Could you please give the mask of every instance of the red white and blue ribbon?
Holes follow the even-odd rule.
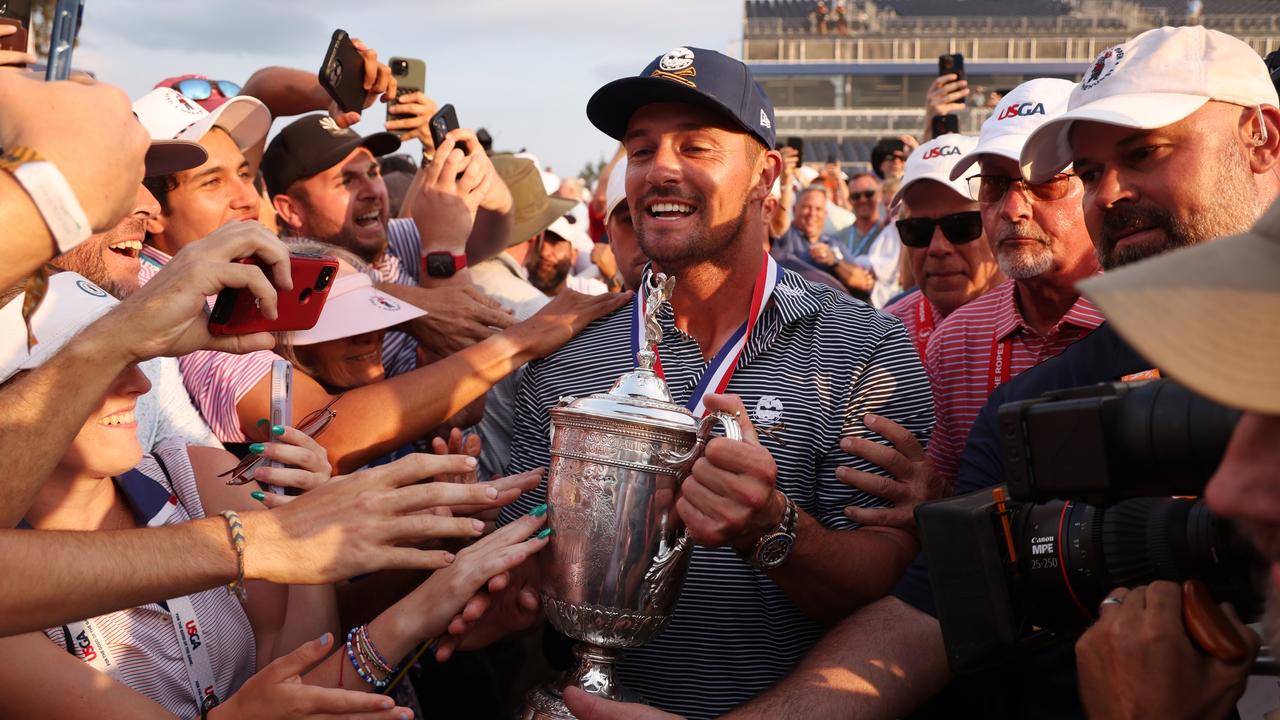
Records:
[[[726,388],[750,337],[771,297],[783,275],[783,270],[767,253],[755,282],[748,317],[710,361],[685,405],[698,418],[708,413],[702,399],[710,392],[721,394]],[[631,335],[631,349],[633,362],[637,364],[647,307],[647,276],[634,302]],[[665,379],[660,358],[655,358],[654,373]]]

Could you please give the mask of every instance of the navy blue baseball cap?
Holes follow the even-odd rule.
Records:
[[[737,124],[760,140],[769,149],[774,149],[776,140],[774,110],[772,104],[745,64],[715,51],[689,47],[677,47],[656,58],[637,76],[615,80],[598,89],[588,102],[586,115],[595,126],[611,137],[622,140],[631,116],[641,107],[652,103],[673,102],[697,104],[725,114]]]

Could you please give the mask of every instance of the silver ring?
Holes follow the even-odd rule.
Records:
[[[1116,596],[1108,596],[1101,601],[1100,606],[1111,605],[1121,605],[1123,602],[1123,596]]]

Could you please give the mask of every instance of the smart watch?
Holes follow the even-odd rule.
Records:
[[[445,251],[428,252],[423,258],[422,264],[425,274],[430,277],[443,278],[451,277],[467,266],[467,258],[465,254],[457,255]]]
[[[798,521],[798,510],[794,502],[784,494],[782,494],[785,504],[783,517],[776,527],[764,533],[757,541],[748,560],[752,566],[761,570],[770,570],[781,566],[788,558],[795,544]]]

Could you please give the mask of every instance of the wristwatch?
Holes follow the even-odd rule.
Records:
[[[788,558],[795,543],[798,521],[798,510],[794,502],[784,494],[782,494],[785,505],[783,517],[776,527],[764,533],[757,541],[748,560],[752,566],[761,570],[769,570],[781,566]]]
[[[429,252],[423,257],[422,266],[426,275],[432,277],[445,278],[451,277],[459,271],[467,266],[467,258],[465,254],[456,255],[446,251]]]

